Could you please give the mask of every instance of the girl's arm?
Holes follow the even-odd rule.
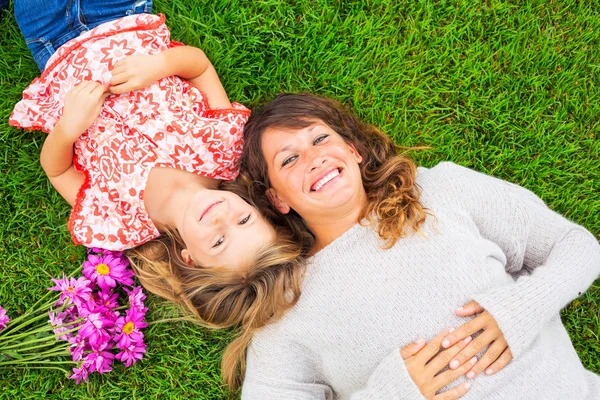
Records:
[[[90,81],[84,81],[66,94],[62,117],[45,140],[40,156],[40,162],[51,183],[60,194],[69,204],[73,205],[78,191],[84,180],[83,175],[75,170],[72,163],[73,157],[73,145],[80,135],[85,132],[94,121],[100,112],[103,102],[110,93],[106,92],[106,86]]]
[[[208,98],[212,109],[231,108],[231,104],[215,70],[209,59],[201,49],[189,46],[178,46],[165,50],[159,54],[149,55],[135,55],[127,57],[117,63],[112,71],[112,75],[110,91],[115,94],[120,94],[143,88],[162,78],[175,75],[187,80],[202,91]]]

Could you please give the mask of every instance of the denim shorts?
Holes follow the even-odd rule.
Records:
[[[39,69],[43,71],[49,59],[57,49],[68,41],[78,36],[83,32],[96,27],[106,22],[124,17],[128,15],[143,13],[150,13],[152,9],[152,0],[18,0],[14,0],[14,7],[15,18]]]

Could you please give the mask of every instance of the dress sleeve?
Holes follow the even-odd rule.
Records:
[[[247,352],[247,364],[246,373],[242,390],[242,400],[334,400],[334,393],[321,372],[320,359],[313,351],[299,344],[273,336],[261,337],[253,341]],[[349,396],[351,400],[395,399],[404,400],[425,400],[419,390],[410,377],[400,354],[400,348],[392,351],[378,366],[372,373],[365,387]]]
[[[469,214],[483,237],[497,244],[507,256],[505,270],[515,278],[514,282],[472,295],[474,299],[494,317],[505,337],[514,357],[518,357],[530,344],[547,322],[570,302],[587,290],[600,273],[600,244],[590,232],[551,210],[533,193],[519,186],[449,163],[444,163],[446,187],[449,196],[453,197]]]

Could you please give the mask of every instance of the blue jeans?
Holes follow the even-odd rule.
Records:
[[[130,15],[141,13],[151,13],[153,0],[18,0],[14,0],[14,7],[15,18],[39,69],[43,71],[48,60],[57,49],[68,41],[78,36],[83,32],[94,28],[103,23]]]

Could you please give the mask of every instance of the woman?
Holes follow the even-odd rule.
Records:
[[[418,168],[408,159],[396,156],[396,148],[386,136],[363,124],[331,100],[308,95],[281,95],[251,117],[245,129],[246,146],[242,158],[242,171],[253,184],[254,197],[267,193],[259,208],[272,219],[298,233],[313,250],[306,269],[295,270],[303,291],[294,307],[278,320],[255,333],[249,348],[242,397],[246,399],[294,398],[311,399],[406,399],[434,397],[430,388],[423,388],[423,370],[416,369],[411,359],[404,361],[398,349],[419,334],[429,338],[449,326],[463,325],[440,342],[442,350],[471,334],[479,335],[456,356],[446,357],[452,370],[479,352],[479,360],[467,375],[470,379],[485,371],[487,377],[475,381],[465,399],[594,399],[600,397],[600,378],[583,368],[560,320],[559,310],[587,289],[600,272],[600,247],[592,234],[548,209],[539,198],[521,187],[446,162],[430,169]],[[476,312],[481,314],[466,323],[463,317]]]

